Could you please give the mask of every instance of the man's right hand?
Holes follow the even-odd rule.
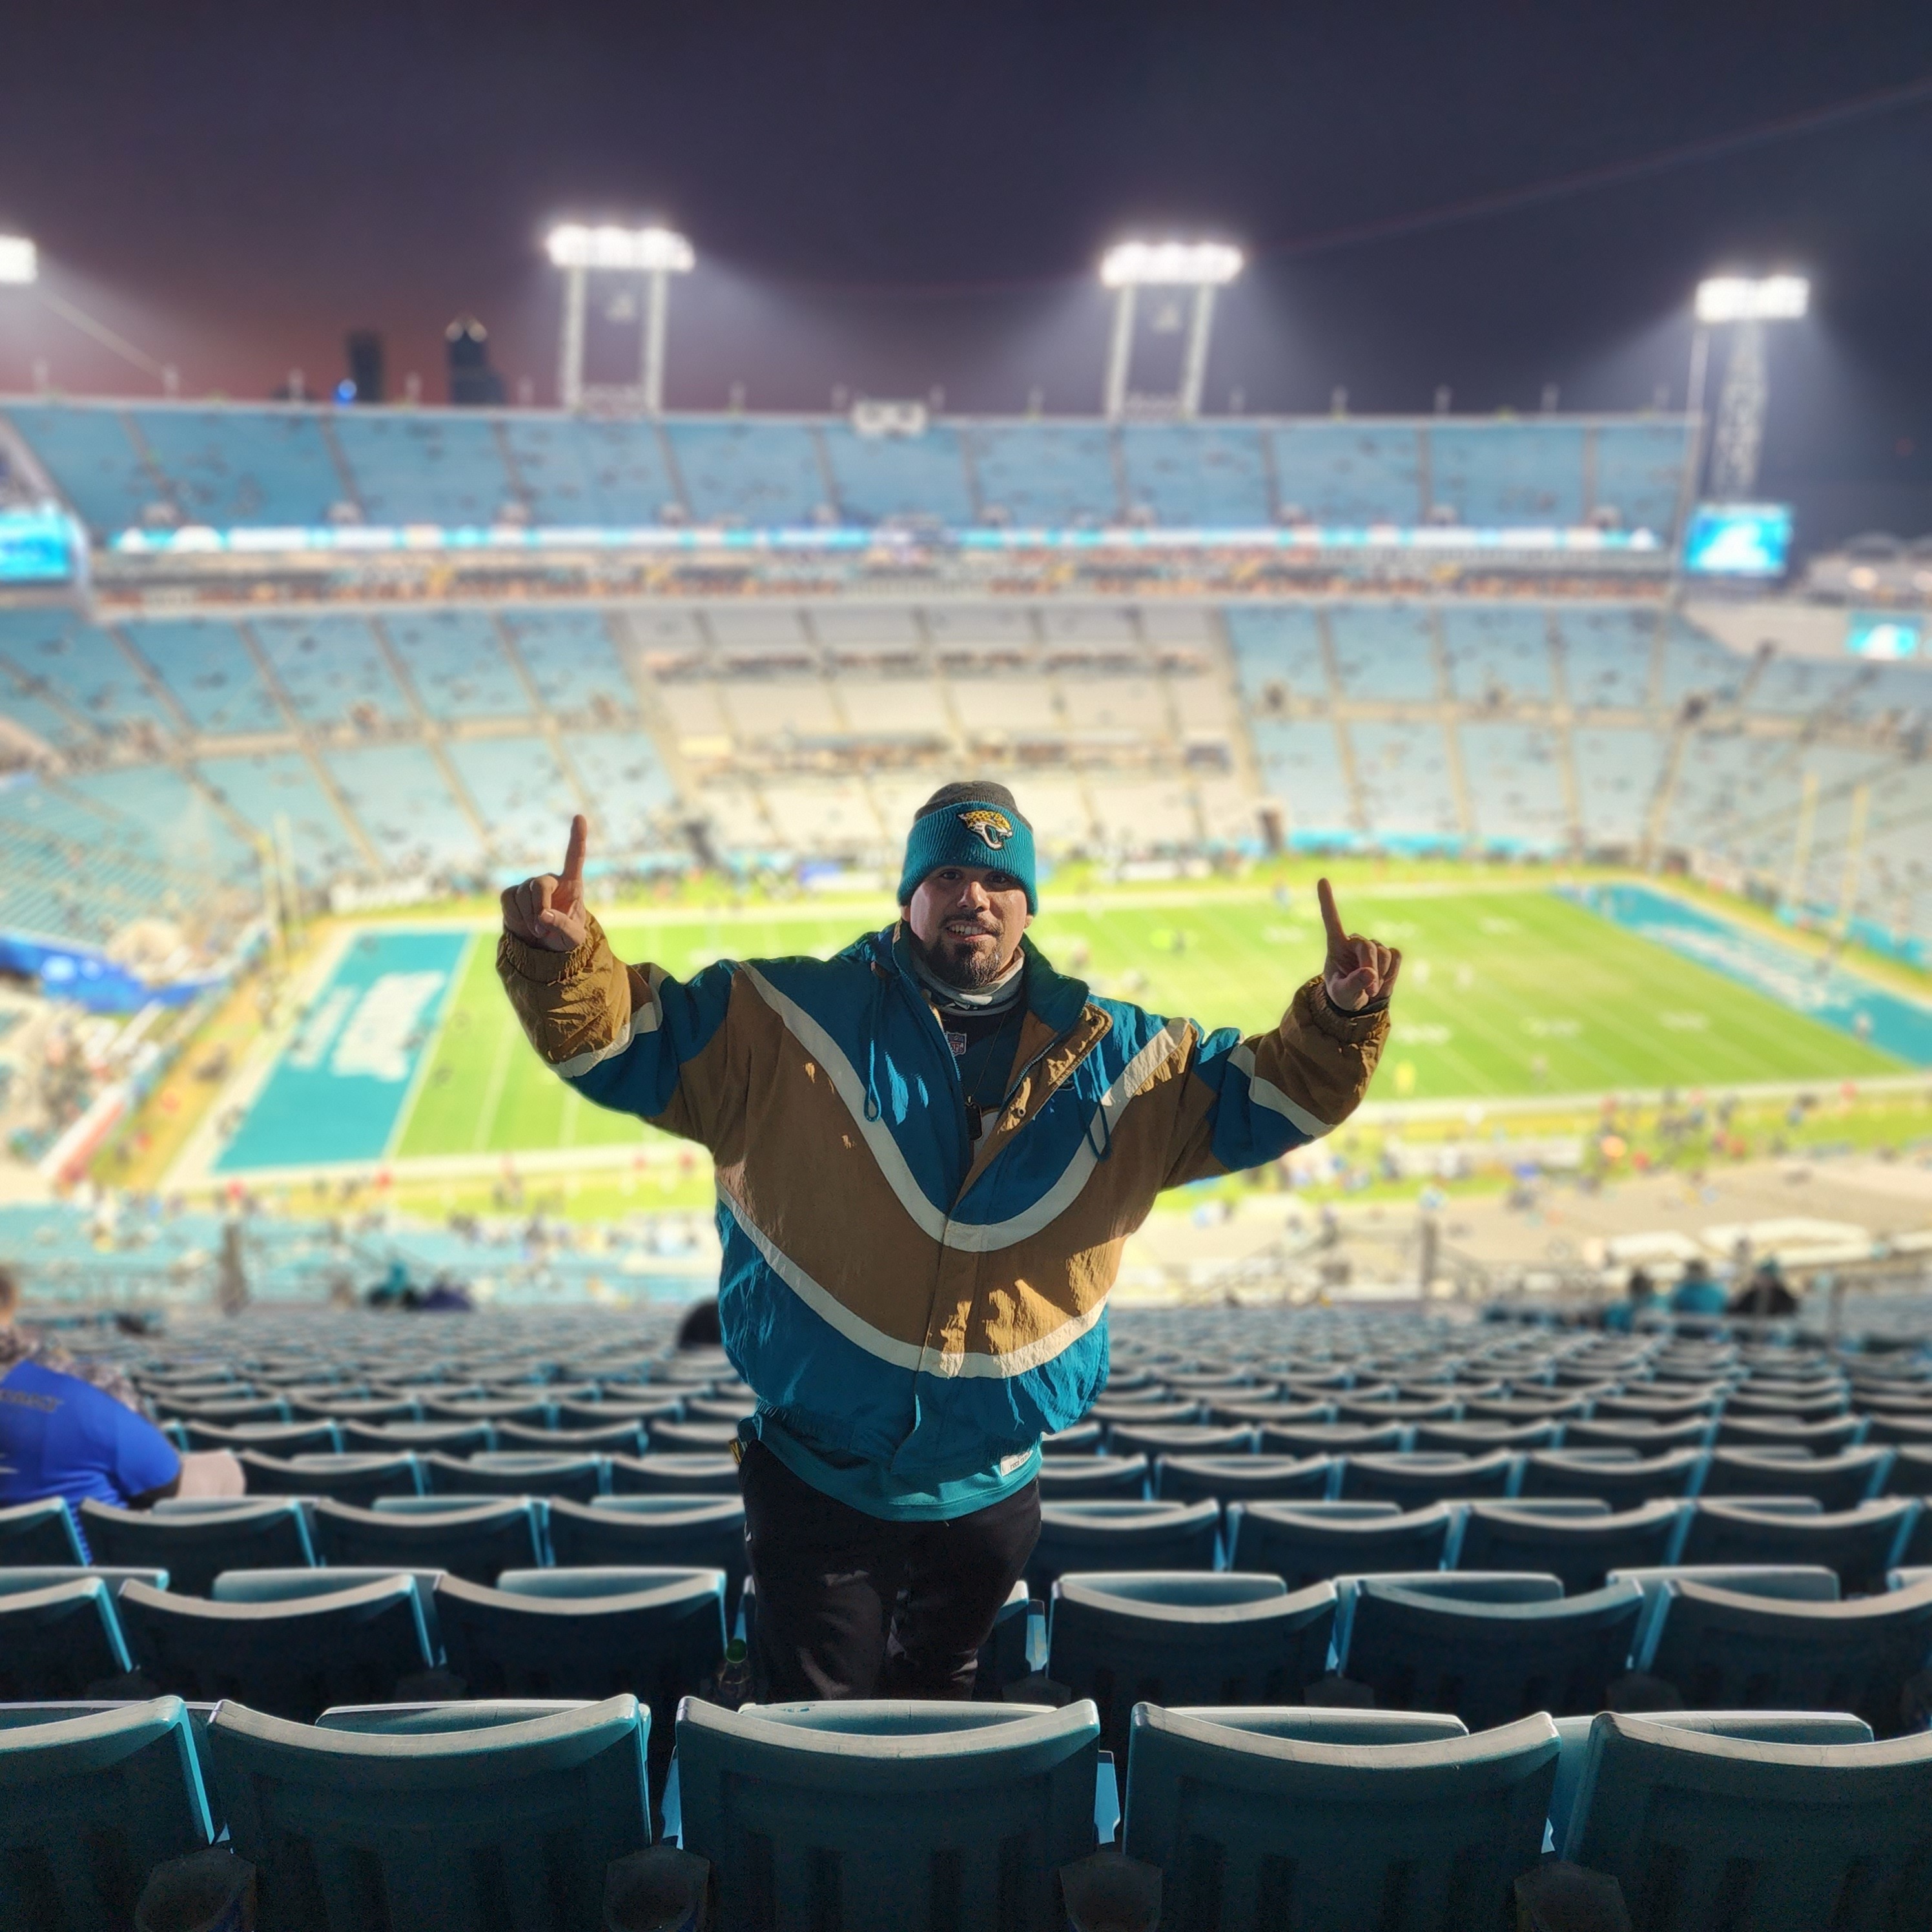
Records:
[[[538,875],[505,890],[501,896],[505,931],[523,941],[559,952],[570,952],[585,940],[588,930],[581,877],[587,836],[587,820],[580,814],[572,820],[562,874]]]

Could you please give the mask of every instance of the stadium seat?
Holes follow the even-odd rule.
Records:
[[[1159,1395],[1143,1400],[1101,1397],[1090,1404],[1087,1418],[1106,1432],[1115,1425],[1157,1428],[1193,1426],[1201,1424],[1204,1406],[1197,1399],[1176,1400]]]
[[[1700,1416],[1678,1422],[1658,1422],[1634,1418],[1574,1420],[1564,1424],[1563,1446],[1568,1449],[1627,1448],[1641,1456],[1654,1456],[1673,1449],[1708,1448],[1713,1426],[1709,1418]]]
[[[215,1833],[188,1711],[180,1700],[169,1696],[72,1715],[50,1713],[46,1720],[0,1726],[0,1924],[22,1932],[115,1932],[132,1925],[145,1878],[158,1864],[208,1847]]]
[[[1418,1451],[1479,1456],[1502,1450],[1520,1452],[1555,1446],[1563,1432],[1563,1425],[1551,1421],[1520,1423],[1476,1418],[1462,1421],[1420,1424],[1414,1430],[1413,1447]]]
[[[302,1454],[286,1461],[249,1450],[238,1456],[249,1495],[330,1496],[336,1500],[368,1508],[378,1496],[420,1494],[422,1485],[418,1458],[409,1453],[383,1454],[358,1452],[337,1454]]]
[[[1042,1438],[1042,1456],[1090,1454],[1100,1451],[1104,1432],[1101,1423],[1087,1420]]]
[[[506,1400],[486,1399],[476,1401],[431,1402],[424,1404],[424,1420],[454,1423],[489,1423],[494,1426],[510,1423],[547,1430],[554,1418],[554,1408],[548,1400]]]
[[[390,1456],[412,1452],[420,1455],[435,1452],[458,1456],[494,1448],[498,1432],[490,1422],[470,1424],[400,1423],[382,1424],[346,1424],[341,1427],[342,1448],[346,1451]]]
[[[1516,1457],[1505,1450],[1483,1457],[1439,1453],[1350,1455],[1344,1461],[1339,1493],[1343,1500],[1390,1502],[1411,1510],[1439,1502],[1504,1497],[1515,1472]]]
[[[139,1580],[157,1589],[166,1589],[170,1580],[166,1569],[65,1565],[0,1568],[0,1596],[44,1588],[58,1584],[98,1577],[106,1585],[111,1596],[116,1596],[127,1582]]]
[[[661,1568],[721,1569],[728,1579],[725,1608],[728,1629],[736,1622],[740,1596],[748,1572],[743,1505],[739,1499],[699,1495],[611,1497],[588,1508],[561,1501],[550,1505],[550,1534],[555,1564],[564,1568]]]
[[[333,1421],[346,1431],[350,1426],[419,1423],[424,1420],[423,1406],[413,1400],[375,1399],[344,1400],[332,1397],[324,1400],[306,1400],[289,1405],[296,1418]]]
[[[728,1455],[738,1435],[736,1423],[707,1421],[698,1422],[654,1418],[646,1425],[650,1451],[661,1454]]]
[[[314,1528],[317,1552],[328,1566],[441,1570],[476,1582],[493,1582],[503,1570],[530,1567],[543,1561],[542,1529],[537,1506],[527,1498],[508,1498],[422,1514],[388,1508],[364,1510],[325,1500],[314,1505]],[[410,1498],[386,1498],[392,1504]]]
[[[1850,1714],[1754,1712],[1643,1713],[1646,1721],[1678,1729],[1766,1742],[1820,1744],[1871,1742],[1874,1736],[1868,1724]],[[1562,1749],[1550,1814],[1553,1845],[1564,1846],[1595,1714],[1558,1718],[1556,1721]]]
[[[226,1449],[239,1455],[250,1450],[266,1456],[285,1458],[299,1454],[336,1453],[344,1447],[336,1426],[329,1421],[280,1424],[247,1424],[227,1426],[190,1422],[182,1426],[188,1449],[200,1451]]]
[[[1342,1423],[1330,1424],[1298,1424],[1288,1428],[1265,1424],[1260,1431],[1258,1451],[1262,1454],[1300,1458],[1313,1456],[1357,1456],[1400,1451],[1405,1447],[1408,1432],[1405,1426],[1395,1423],[1378,1426]]]
[[[1368,1576],[1358,1584],[1342,1670],[1346,1678],[1372,1689],[1378,1708],[1452,1712],[1473,1730],[1487,1730],[1540,1710],[1559,1716],[1604,1708],[1611,1683],[1624,1674],[1643,1600],[1640,1587],[1626,1581],[1574,1597],[1541,1601],[1486,1601],[1462,1591],[1454,1595],[1404,1587],[1393,1580]]]
[[[1162,1456],[1155,1465],[1154,1490],[1160,1499],[1186,1502],[1215,1498],[1225,1504],[1238,1501],[1324,1500],[1339,1466],[1335,1459],[1324,1456],[1301,1457],[1256,1454],[1233,1456]]]
[[[1144,1454],[1133,1454],[1076,1457],[1042,1458],[1038,1479],[1042,1499],[1062,1500],[1091,1498],[1138,1500],[1144,1498],[1149,1480],[1148,1459]]]
[[[607,1420],[598,1426],[561,1426],[554,1430],[538,1430],[510,1422],[496,1426],[494,1444],[478,1444],[475,1448],[506,1452],[522,1451],[556,1456],[639,1455],[645,1450],[646,1437],[642,1423],[636,1420]],[[476,1450],[445,1447],[442,1453],[454,1456],[472,1454]],[[560,1412],[566,1406],[579,1413],[578,1406],[560,1405]]]
[[[1688,1708],[1760,1708],[1849,1712],[1864,1719],[1881,1738],[1923,1726],[1932,1711],[1932,1685],[1925,1676],[1932,1660],[1932,1585],[1843,1602],[1781,1600],[1683,1580],[1670,1583],[1647,1666],[1649,1673],[1674,1687]]]
[[[1268,1714],[1142,1706],[1134,1710],[1126,1782],[1124,1852],[1162,1870],[1162,1924],[1201,1932],[1235,1932],[1292,1924],[1296,1932],[1356,1932],[1369,1923],[1404,1928],[1498,1927],[1507,1922],[1514,1880],[1538,1862],[1559,1746],[1552,1720],[1540,1714],[1480,1736],[1414,1736],[1412,1726],[1428,1720],[1382,1712],[1317,1712],[1310,1730],[1348,1742],[1316,1742],[1268,1728]],[[1403,1741],[1358,1743],[1387,1726]]]
[[[1107,1427],[1107,1447],[1114,1455],[1144,1454],[1150,1458],[1178,1455],[1210,1455],[1226,1456],[1253,1453],[1258,1440],[1255,1430],[1246,1425],[1232,1426],[1204,1424],[1150,1426],[1114,1422]]]
[[[315,1561],[302,1503],[290,1498],[236,1502],[190,1514],[126,1510],[92,1500],[83,1502],[80,1513],[83,1534],[98,1559],[112,1566],[166,1568],[175,1592],[205,1595],[215,1574],[226,1568],[302,1566]]]
[[[1603,1713],[1592,1724],[1562,1853],[1568,1860],[1613,1876],[1645,1925],[1749,1925],[1754,1932],[1872,1932],[1924,1921],[1932,1852],[1932,1735],[1870,1744],[1766,1742],[1688,1730],[1670,1723]]]
[[[729,1455],[668,1454],[633,1457],[614,1454],[608,1458],[610,1492],[614,1495],[668,1496],[686,1496],[698,1494],[736,1496],[740,1491],[737,1466]]]
[[[392,1730],[308,1727],[226,1703],[215,1713],[209,1736],[235,1850],[258,1868],[262,1925],[434,1927],[436,1932],[493,1932],[499,1927],[542,1926],[549,1932],[601,1932],[605,1868],[650,1843],[645,1755],[648,1715],[628,1696],[519,1722],[490,1724],[486,1710],[462,1730],[418,1728],[404,1714]]]
[[[1862,1441],[1867,1445],[1891,1444],[1922,1448],[1932,1448],[1932,1415],[1910,1414],[1895,1412],[1873,1411],[1867,1412],[1867,1426]]]
[[[1694,1448],[1678,1449],[1646,1458],[1611,1451],[1581,1452],[1567,1449],[1531,1451],[1526,1458],[1519,1492],[1522,1497],[1593,1497],[1606,1502],[1613,1511],[1621,1512],[1650,1502],[1687,1497],[1704,1465],[1706,1452]]]
[[[1838,1572],[1844,1594],[1867,1594],[1884,1588],[1884,1577],[1904,1543],[1920,1506],[1911,1498],[1891,1498],[1863,1503],[1846,1510],[1799,1514],[1756,1507],[1749,1500],[1708,1500],[1695,1504],[1677,1560],[1685,1564],[1821,1564]]]
[[[402,1576],[413,1581],[432,1664],[442,1662],[441,1636],[436,1619],[434,1588],[444,1573],[436,1570],[408,1571],[388,1567],[364,1568],[327,1565],[312,1569],[246,1570],[223,1573],[213,1580],[209,1600],[218,1603],[257,1604],[328,1594],[373,1582],[386,1582]]]
[[[1828,1511],[1847,1510],[1866,1498],[1876,1486],[1892,1452],[1874,1447],[1814,1456],[1799,1452],[1762,1449],[1720,1449],[1714,1450],[1699,1492],[1702,1497],[1802,1496],[1814,1498]]]
[[[1441,1503],[1406,1514],[1389,1504],[1276,1504],[1257,1502],[1231,1505],[1228,1511],[1228,1564],[1232,1570],[1279,1574],[1292,1592],[1337,1576],[1384,1571],[1417,1571],[1441,1567],[1455,1512]]]
[[[1336,1595],[1332,1584],[1320,1583],[1290,1595],[1277,1578],[1238,1574],[1132,1573],[1064,1574],[1054,1586],[1050,1607],[1048,1676],[1078,1697],[1090,1699],[1100,1712],[1102,1746],[1124,1762],[1133,1704],[1210,1702],[1222,1706],[1301,1704],[1306,1689],[1326,1675]]]
[[[428,1669],[433,1660],[412,1578],[400,1575],[317,1594],[250,1601],[202,1600],[130,1584],[121,1593],[118,1607],[128,1648],[136,1669],[157,1688],[201,1702],[234,1698],[253,1708],[308,1723],[332,1702],[385,1701],[396,1696],[399,1682]]]
[[[844,1702],[776,1706],[731,1712],[691,1699],[679,1713],[677,1744],[683,1846],[711,1862],[722,1932],[796,1924],[843,1932],[888,1925],[901,1932],[997,1925],[1014,1932],[1049,1932],[1063,1923],[1055,1881],[1058,1868],[1094,1851],[1098,1724],[1094,1706],[1083,1700],[1055,1711],[982,1702]]]
[[[1464,1520],[1454,1561],[1456,1569],[1470,1570],[1540,1570],[1558,1576],[1567,1594],[1575,1594],[1601,1588],[1611,1570],[1668,1562],[1681,1528],[1685,1505],[1662,1500],[1613,1513],[1598,1504],[1590,1514],[1549,1514],[1534,1501],[1477,1503]]]
[[[1810,1420],[1761,1414],[1738,1414],[1729,1405],[1717,1421],[1715,1446],[1729,1448],[1801,1447],[1820,1455],[1839,1453],[1864,1440],[1864,1419],[1857,1416],[1828,1417]]]
[[[0,1700],[18,1702],[113,1694],[100,1688],[127,1673],[130,1665],[116,1612],[113,1594],[103,1579],[80,1572],[75,1580],[0,1596]]]
[[[1036,1595],[1045,1597],[1059,1575],[1069,1571],[1213,1570],[1216,1564],[1221,1512],[1213,1502],[1082,1502],[1042,1503],[1040,1534],[1025,1572]]]
[[[724,1574],[717,1569],[613,1568],[506,1571],[495,1589],[446,1576],[436,1586],[436,1605],[449,1669],[470,1696],[488,1699],[596,1699],[631,1692],[651,1712],[651,1780],[654,1798],[661,1798],[670,1755],[678,1701],[713,1679],[725,1652]]]
[[[1897,1448],[1883,1483],[1883,1493],[1892,1496],[1906,1496],[1932,1498],[1932,1445],[1904,1444]]]
[[[10,1565],[85,1565],[88,1558],[67,1504],[62,1498],[52,1497],[0,1509],[0,1562]]]
[[[477,1455],[464,1460],[434,1454],[423,1459],[429,1490],[433,1493],[556,1497],[587,1504],[602,1492],[605,1465],[598,1456],[542,1454],[501,1451]]]

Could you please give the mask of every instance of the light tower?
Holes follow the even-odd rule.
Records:
[[[563,224],[551,230],[544,244],[550,262],[565,273],[565,301],[560,336],[558,387],[560,406],[573,412],[593,399],[641,410],[650,416],[662,413],[669,275],[688,272],[695,264],[692,246],[683,236],[658,226],[638,229]],[[592,271],[640,275],[644,282],[639,380],[635,385],[586,385],[584,380],[584,325],[589,277]]]
[[[36,244],[28,238],[8,234],[0,234],[0,285],[30,286],[37,281],[38,270]]]
[[[1198,416],[1204,377],[1216,290],[1235,279],[1244,264],[1240,250],[1225,243],[1130,241],[1112,248],[1102,259],[1100,274],[1104,286],[1114,291],[1114,310],[1105,381],[1104,410],[1108,419],[1118,420],[1128,413],[1130,398],[1128,388],[1138,290],[1143,286],[1191,287],[1194,292],[1178,394],[1171,398],[1135,398],[1131,400],[1171,410],[1185,419]]]
[[[1698,287],[1695,306],[1699,330],[1694,340],[1690,406],[1694,418],[1700,414],[1711,331],[1721,326],[1735,331],[1716,412],[1711,451],[1708,493],[1716,502],[1748,502],[1754,496],[1769,398],[1764,328],[1768,322],[1802,319],[1808,310],[1809,282],[1801,275],[1780,274],[1760,278],[1726,276],[1706,279]]]

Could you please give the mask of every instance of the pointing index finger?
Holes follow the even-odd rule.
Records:
[[[1346,946],[1348,936],[1340,919],[1332,889],[1328,879],[1324,878],[1318,880],[1317,895],[1327,936],[1331,946],[1339,949]]]
[[[574,886],[580,883],[587,838],[587,820],[580,814],[573,816],[564,863],[560,880]]]

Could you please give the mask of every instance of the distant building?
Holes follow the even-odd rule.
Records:
[[[503,379],[490,364],[487,330],[474,316],[458,316],[446,328],[449,400],[454,406],[500,406],[506,400]]]

